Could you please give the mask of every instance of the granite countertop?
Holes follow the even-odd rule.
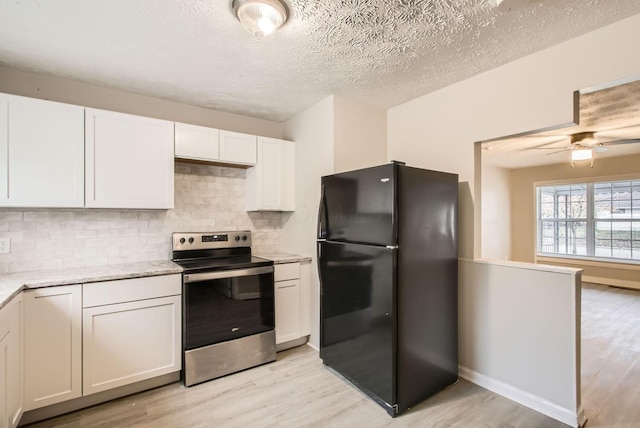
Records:
[[[22,290],[45,287],[87,283],[113,280],[145,277],[181,273],[183,269],[176,264],[168,260],[141,262],[63,269],[32,271],[0,275],[0,309]]]
[[[309,262],[313,259],[311,257],[288,253],[280,252],[276,252],[272,253],[258,253],[253,255],[262,259],[272,260],[276,264],[290,263],[303,262]]]

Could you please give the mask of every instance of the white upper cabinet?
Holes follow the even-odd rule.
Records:
[[[295,147],[293,142],[264,137],[258,137],[258,158],[256,166],[248,169],[246,177],[246,202],[245,207],[247,211],[295,211]]]
[[[255,165],[257,160],[256,143],[256,136],[229,131],[219,130],[219,141],[220,145],[219,152],[219,160],[238,164],[251,165]]]
[[[192,159],[206,161],[219,161],[219,130],[217,129],[175,122],[175,158]]]
[[[174,122],[126,114],[86,108],[85,117],[86,206],[92,208],[168,209],[174,207]]]
[[[13,207],[84,207],[84,107],[4,94],[0,94],[0,206]]]

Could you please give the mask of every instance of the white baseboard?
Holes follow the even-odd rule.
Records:
[[[476,372],[465,367],[459,365],[459,376],[467,380],[502,396],[532,409],[572,427],[577,428],[583,425],[585,420],[584,412],[581,407],[577,412],[561,407],[542,398],[514,387],[505,383]]]
[[[319,353],[319,347],[318,347],[314,344],[312,344],[312,343],[308,341],[306,344],[308,346],[315,350],[315,351]]]

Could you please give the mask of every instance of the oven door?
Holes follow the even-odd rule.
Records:
[[[190,350],[267,331],[273,330],[275,325],[274,306],[274,266],[189,274],[184,274],[184,338],[185,350]]]

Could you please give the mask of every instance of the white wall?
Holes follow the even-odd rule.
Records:
[[[475,142],[532,130],[568,124],[573,120],[573,91],[640,75],[640,61],[632,42],[640,39],[640,14],[434,92],[388,110],[388,159],[406,159],[415,166],[455,173],[460,175],[460,256],[470,259],[481,254],[481,209],[474,209],[475,182],[480,176],[479,167],[476,163]],[[537,404],[545,405],[545,400],[566,410],[569,391],[564,387],[558,390],[562,396],[547,396],[542,392],[556,385],[554,380],[544,376],[539,379],[502,377],[498,370],[478,356],[498,352],[496,361],[511,362],[507,370],[526,373],[536,366],[537,373],[554,372],[557,361],[543,359],[544,364],[530,365],[537,362],[524,358],[523,349],[528,349],[521,340],[516,341],[517,346],[506,347],[492,339],[501,340],[501,331],[493,331],[489,334],[464,318],[464,308],[500,316],[506,328],[513,325],[512,319],[529,322],[507,305],[489,306],[495,302],[495,289],[510,295],[524,281],[529,285],[528,296],[542,298],[555,308],[556,295],[552,289],[532,283],[530,268],[513,267],[512,275],[482,274],[479,270],[469,276],[463,268],[460,284],[460,303],[461,307],[460,344],[461,360],[468,370],[481,374],[484,378],[510,388],[529,393],[528,397],[543,397]],[[552,337],[539,339],[540,352],[550,356],[557,342]],[[520,309],[526,300],[516,295],[513,300]],[[539,319],[538,315],[525,311],[532,321]],[[482,275],[481,287],[473,275]],[[571,311],[567,305],[563,310]]]
[[[23,71],[0,66],[0,92],[97,108],[199,125],[281,139],[283,127],[282,123],[204,108],[88,84],[76,81]]]
[[[340,96],[334,96],[334,172],[340,172],[369,167],[387,163],[387,131],[386,110],[374,107]]]
[[[388,159],[405,159],[414,166],[459,173],[460,181],[469,185],[469,199],[461,192],[460,255],[469,258],[480,254],[479,236],[475,236],[474,223],[479,225],[480,212],[473,221],[473,201],[470,197],[474,191],[474,142],[567,123],[573,120],[573,91],[640,74],[640,57],[629,43],[640,39],[640,14],[629,18],[437,91],[388,110]]]
[[[460,376],[574,427],[585,421],[580,400],[580,270],[512,262],[498,262],[461,260],[459,286],[460,342]]]
[[[483,164],[481,174],[481,192],[482,196],[481,213],[482,220],[481,227],[481,254],[483,258],[506,260],[511,260],[511,210],[510,173],[509,169],[496,167]]]
[[[282,248],[286,251],[310,256],[314,259],[311,264],[311,335],[308,343],[319,349],[319,287],[316,256],[317,218],[320,195],[320,177],[333,173],[334,149],[334,97],[330,96],[304,111],[296,115],[284,124],[284,139],[295,141],[296,155],[296,211],[292,214],[284,214],[282,236]]]

